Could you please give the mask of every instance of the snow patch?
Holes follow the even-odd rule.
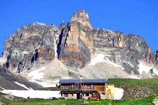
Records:
[[[153,69],[153,71],[157,76],[158,74],[158,70],[157,69]]]
[[[124,94],[124,90],[121,88],[114,88],[114,100],[121,100],[121,98],[122,98]]]
[[[89,65],[94,65],[101,62],[105,62],[109,64],[117,67],[121,67],[121,66],[113,62],[108,59],[103,58],[106,56],[103,54],[97,54],[95,58],[92,59]]]
[[[34,90],[31,88],[29,88],[25,86],[25,85],[18,82],[13,82],[16,84],[28,90]]]
[[[40,72],[46,68],[47,67],[43,67],[37,70],[35,70],[29,73],[28,76],[29,78],[30,76],[32,80],[39,80],[43,78],[44,78],[44,73],[42,72]]]
[[[47,24],[36,22],[32,23],[35,24],[42,25],[46,25]]]
[[[8,94],[19,97],[28,98],[28,97],[30,98],[34,98],[49,99],[54,97],[58,98],[61,97],[60,92],[61,91],[50,91],[36,90],[4,90],[0,92],[7,94]]]
[[[46,68],[47,67],[43,67],[37,70],[31,71],[33,72],[28,73],[28,77],[29,77],[31,82],[35,82],[43,86],[44,87],[56,87],[56,84],[59,84],[59,80],[57,81],[53,81],[44,79],[44,75],[45,73],[41,70],[45,70]]]
[[[92,59],[90,64],[88,65],[94,65],[100,62],[105,62],[104,55],[103,54],[99,54],[94,58]]]
[[[141,79],[141,78],[137,76],[131,75],[131,77],[129,78],[136,79]]]
[[[0,57],[0,65],[3,65],[7,60],[5,57]]]
[[[139,70],[138,70],[140,74],[147,73],[153,68],[151,67],[146,65],[141,62],[139,64]]]
[[[47,87],[56,87],[57,84],[59,84],[59,82],[53,82],[45,80],[44,82],[42,81],[31,80],[31,82],[36,82],[36,83],[41,85],[46,88]]]
[[[144,62],[139,62],[139,70],[138,70],[140,74],[146,73],[146,74],[150,72],[151,69],[153,69],[154,74],[158,75],[158,70],[155,68],[151,66],[149,66],[143,63]]]

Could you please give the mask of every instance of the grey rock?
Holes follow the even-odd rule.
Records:
[[[129,74],[134,74],[139,75],[139,61],[143,61],[148,64],[154,65],[155,68],[158,68],[157,63],[158,65],[158,51],[154,52],[148,45],[144,39],[137,35],[130,34],[126,34],[118,31],[112,31],[110,30],[93,28],[90,23],[89,17],[87,12],[83,10],[78,10],[70,19],[70,20],[66,26],[63,21],[60,26],[41,24],[43,23],[33,23],[29,25],[24,26],[20,28],[12,35],[5,41],[5,47],[3,55],[3,58],[7,58],[3,66],[5,69],[9,69],[12,72],[21,72],[26,70],[30,70],[34,67],[38,67],[53,61],[56,56],[63,63],[67,66],[66,67],[72,70],[78,70],[83,68],[87,66],[91,61],[94,55],[99,54],[104,54],[105,61],[109,61],[122,66],[125,72]],[[70,73],[70,76],[76,76],[77,78],[77,73]],[[154,70],[150,70],[150,73],[153,75]],[[59,78],[58,74],[57,76],[51,78]],[[97,77],[95,73],[94,77]],[[102,78],[107,78],[103,76]],[[117,73],[115,76],[117,77]]]
[[[26,90],[26,88],[22,87],[15,83],[16,82],[21,83],[19,84],[24,84],[26,87],[34,89],[39,89],[44,88],[42,86],[36,83],[30,82],[25,78],[19,75],[16,75],[8,71],[1,67],[0,68],[0,81],[1,79],[0,83],[0,87],[3,89],[19,90]]]
[[[60,32],[60,31],[58,27],[54,25],[48,25],[40,23],[32,23],[32,24],[19,28],[16,32],[5,41],[5,47],[4,56],[8,57],[7,58],[7,62],[4,65],[5,68],[10,70],[15,69],[19,72],[20,72],[23,70],[30,70],[31,67],[35,65],[37,66],[41,64],[47,63],[49,61],[53,60],[55,56],[56,51],[55,50],[56,43],[58,39],[57,35],[58,36]]]
[[[154,58],[157,58],[157,54],[149,48],[149,47],[144,39],[136,35],[130,34],[125,34],[121,32],[108,30],[100,29],[93,29],[94,37],[94,43],[95,51],[104,53],[107,57],[105,58],[107,59],[118,64],[120,64],[124,67],[126,72],[130,73],[139,74],[138,70],[139,68],[139,61],[141,61],[141,60],[152,64],[157,65],[158,61],[158,60]]]
[[[60,60],[67,65],[73,67],[84,67],[89,61],[90,63],[91,58],[91,54],[93,51],[93,41],[92,28],[90,24],[89,19],[87,12],[83,10],[79,10],[72,16],[68,24],[63,30],[61,34],[61,39],[58,47],[59,49],[59,60]]]

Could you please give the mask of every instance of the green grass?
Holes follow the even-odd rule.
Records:
[[[117,79],[109,79],[107,83],[110,84],[115,84],[117,86],[130,86],[135,85],[144,86],[155,85],[153,86],[158,85],[158,78],[146,79],[119,79],[115,78]]]
[[[24,101],[16,100],[12,100],[1,98],[0,101],[6,104],[7,105],[83,105],[83,100],[76,100],[72,99],[64,100],[66,99],[50,100],[38,99],[22,100]],[[110,102],[111,104],[112,105],[155,105],[151,102],[154,100],[155,96],[151,96],[153,97],[141,98],[136,99],[124,100],[120,100],[122,101],[116,100],[87,100],[89,103],[89,105],[109,105]]]
[[[119,79],[115,78],[117,79],[109,79],[107,83],[109,84],[113,84],[117,87],[120,87],[124,89],[125,91],[124,99],[129,99],[136,98],[145,97],[152,96],[156,95],[154,96],[158,95],[158,78],[148,79]],[[140,94],[139,95],[135,96],[136,93]],[[145,94],[143,95],[141,95],[141,93],[142,92],[143,93]],[[140,93],[140,89],[141,91],[141,92]],[[129,94],[130,92],[130,96]]]
[[[93,100],[89,100],[89,104],[92,105],[109,105],[110,102],[112,105],[155,105],[151,102],[154,100],[155,96],[150,96],[152,97],[140,98],[136,99],[124,100],[99,100],[101,101]]]
[[[0,99],[0,102],[5,103],[5,105],[82,105],[82,101],[70,99],[69,100],[61,99],[55,100],[51,100],[37,99],[23,100],[22,101],[18,100],[13,100],[15,101],[11,100],[10,100],[3,98],[4,99]]]

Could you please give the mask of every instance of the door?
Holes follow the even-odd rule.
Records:
[[[77,94],[77,99],[82,99],[82,94],[78,93]]]
[[[80,99],[80,93],[77,93],[77,99]]]

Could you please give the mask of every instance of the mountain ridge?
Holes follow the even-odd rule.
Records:
[[[80,74],[85,78],[133,78],[131,77],[140,78],[152,78],[158,76],[158,52],[154,52],[148,45],[146,41],[141,37],[137,35],[131,34],[126,34],[122,32],[103,29],[101,28],[95,28],[91,26],[89,19],[88,13],[84,10],[78,10],[70,19],[67,25],[63,22],[58,26],[50,24],[51,25],[40,23],[34,23],[24,26],[20,28],[12,35],[5,41],[5,49],[3,55],[0,59],[0,63],[3,67],[11,72],[16,73],[20,73],[30,79],[28,75],[31,71],[45,67],[45,70],[40,71],[40,73],[43,73],[43,77],[36,80],[36,81],[40,81],[51,80],[51,81],[58,80],[62,78],[79,78]],[[61,67],[56,66],[60,65]]]

